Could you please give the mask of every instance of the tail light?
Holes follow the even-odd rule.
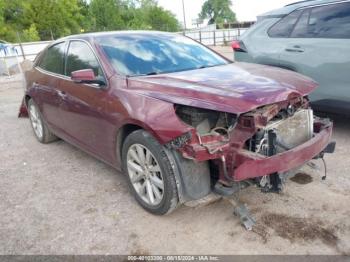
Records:
[[[243,42],[238,40],[234,40],[231,45],[231,46],[235,52],[247,52],[246,48]]]

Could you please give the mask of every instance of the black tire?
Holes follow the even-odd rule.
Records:
[[[36,104],[33,100],[34,99],[30,99],[28,102],[27,107],[29,112],[29,117],[33,131],[35,136],[39,142],[45,144],[50,143],[58,139],[49,129],[43,118],[38,106]],[[34,107],[38,115],[37,114],[38,121],[42,122],[41,123],[41,126],[42,134],[40,135],[36,132],[33,121],[33,118],[30,111],[31,107]]]
[[[122,152],[122,157],[123,169],[127,174],[127,179],[129,187],[134,196],[137,201],[144,209],[153,214],[160,215],[168,214],[175,210],[179,202],[178,198],[178,194],[174,172],[175,167],[174,164],[172,165],[167,155],[164,147],[158,143],[158,141],[151,135],[147,132],[143,130],[137,130],[130,134],[126,139],[123,145]],[[146,149],[150,151],[160,167],[162,179],[163,179],[164,190],[162,191],[163,195],[162,199],[160,203],[156,205],[151,205],[144,201],[136,190],[131,181],[131,180],[127,164],[128,153],[129,149],[136,145],[142,145]]]

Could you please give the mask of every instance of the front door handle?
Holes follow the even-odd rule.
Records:
[[[61,90],[57,91],[59,97],[61,97],[63,99],[67,96],[65,91],[59,91]]]
[[[305,51],[298,45],[296,45],[291,48],[286,48],[285,51],[289,52],[293,52],[302,53]]]

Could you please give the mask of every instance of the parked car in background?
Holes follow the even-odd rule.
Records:
[[[319,83],[319,87],[310,96],[314,109],[324,110],[330,112],[350,114],[350,1],[314,0],[316,1],[304,1],[288,5],[283,8],[269,12],[258,17],[258,22],[246,32],[239,40],[232,43],[236,60],[240,61],[257,63],[279,67],[298,72],[314,79]]]
[[[141,206],[150,212],[157,214],[169,213],[182,203],[206,197],[212,190],[223,195],[235,194],[245,185],[256,184],[268,191],[279,191],[283,180],[308,161],[334,149],[334,144],[330,143],[333,123],[326,119],[314,118],[306,96],[316,88],[316,83],[308,78],[294,72],[260,65],[233,63],[202,45],[177,33],[137,32],[111,32],[76,35],[57,40],[49,46],[37,57],[33,68],[25,74],[27,86],[24,100],[36,138],[43,143],[50,143],[59,137],[126,173],[130,189]]]

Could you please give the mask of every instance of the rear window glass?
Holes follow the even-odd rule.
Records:
[[[338,38],[342,39],[346,38],[350,39],[350,1],[345,3],[333,4],[332,5],[317,7],[312,8],[304,12],[299,21],[292,34],[291,37],[302,38]]]
[[[283,18],[269,29],[268,34],[270,37],[281,38],[288,38],[290,35],[299,17],[302,12],[301,10],[296,10],[298,11],[295,11]]]
[[[301,37],[305,37],[306,36],[308,31],[308,27],[307,25],[309,20],[309,16],[310,10],[305,10],[301,16],[291,35],[291,37],[297,38]]]
[[[64,73],[64,58],[65,46],[65,42],[64,42],[52,46],[47,49],[42,58],[39,64],[39,67],[50,72],[59,74],[63,75]]]

